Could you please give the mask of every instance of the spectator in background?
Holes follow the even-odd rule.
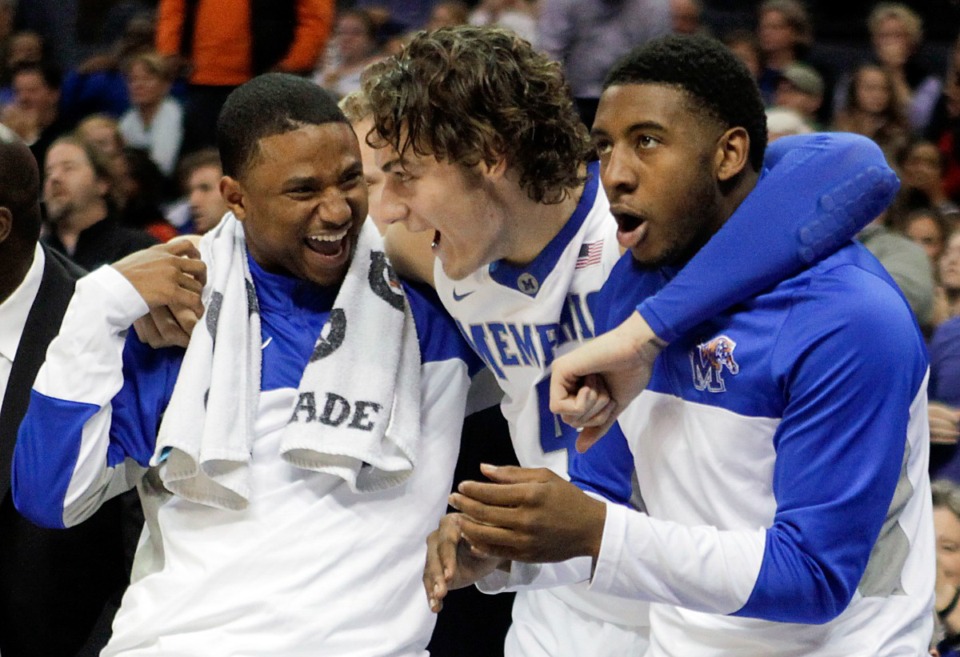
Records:
[[[186,234],[204,234],[218,224],[228,208],[220,192],[220,181],[223,175],[222,167],[218,151],[212,148],[197,151],[184,158],[181,164],[182,178],[188,202],[189,218],[187,222],[179,227],[180,232]]]
[[[927,207],[916,209],[908,213],[903,221],[902,230],[905,235],[923,248],[932,264],[936,266],[943,251],[946,238],[950,231],[948,223],[936,209]],[[935,279],[938,279],[936,267],[934,271]]]
[[[936,266],[938,275],[939,286],[938,295],[935,306],[935,321],[940,324],[960,315],[960,230],[956,229],[950,233]]]
[[[901,178],[901,189],[891,208],[894,220],[887,223],[893,227],[901,230],[904,228],[902,220],[911,211],[928,207],[933,208],[949,222],[954,222],[960,219],[960,208],[945,194],[943,176],[945,163],[943,156],[932,142],[916,140],[908,144],[898,155],[896,162]]]
[[[604,0],[541,0],[538,43],[540,49],[553,59],[561,63],[582,120],[588,128],[592,125],[605,75],[616,61],[633,47],[656,37],[670,33],[672,26],[669,0],[623,0],[617,3]]]
[[[535,9],[531,0],[482,0],[469,16],[469,24],[477,26],[486,26],[497,27],[509,30],[531,43],[535,47],[537,47],[537,18]]]
[[[762,70],[762,53],[757,36],[752,32],[745,29],[735,29],[724,35],[722,41],[744,64],[755,80],[759,80]]]
[[[116,117],[122,116],[131,106],[124,70],[131,57],[138,53],[153,50],[155,37],[154,17],[148,13],[134,15],[125,25],[122,33],[109,50],[93,55],[80,64],[76,70],[66,73],[61,91],[61,108],[65,115],[77,121],[91,114],[104,113]]]
[[[794,110],[812,129],[819,129],[818,112],[823,102],[824,84],[822,77],[813,67],[799,62],[794,62],[786,67],[783,71],[774,96],[774,106]]]
[[[708,35],[709,31],[702,21],[703,5],[700,0],[671,0],[671,10],[672,30],[674,34],[696,35],[694,34]]]
[[[0,107],[5,106],[12,102],[14,98],[11,81],[13,72],[22,65],[29,64],[40,64],[44,59],[43,39],[38,33],[28,30],[24,30],[13,33],[8,39],[5,50],[2,76],[0,76],[3,86],[0,90]]]
[[[879,3],[867,18],[874,54],[878,63],[889,73],[897,94],[906,104],[908,121],[913,131],[921,134],[930,122],[942,85],[940,80],[920,59],[918,52],[923,36],[921,18],[903,3]]]
[[[53,141],[73,127],[60,115],[58,106],[60,94],[61,75],[58,69],[48,64],[23,64],[13,73],[12,82],[14,101],[0,112],[0,121],[15,131],[27,143],[38,162],[44,161],[46,150]]]
[[[795,0],[767,0],[759,6],[757,32],[763,67],[758,83],[764,103],[768,106],[774,104],[774,95],[784,70],[791,64],[802,61],[813,41],[813,26],[807,11],[801,3]]]
[[[216,122],[221,106],[232,89],[258,74],[273,70],[294,73],[308,73],[325,47],[333,24],[335,0],[274,0],[267,2],[248,0],[159,0],[156,49],[160,54],[189,63],[189,82],[185,107],[184,153],[215,144]]]
[[[921,327],[929,328],[933,320],[934,286],[931,264],[924,250],[918,245],[900,233],[890,230],[885,224],[885,215],[882,216],[867,226],[857,235],[857,239],[876,257],[893,279],[903,293]]]
[[[435,4],[431,12],[430,17],[424,28],[428,30],[433,30],[445,27],[454,27],[467,24],[470,13],[470,9],[466,4],[457,0],[452,0],[440,2]]]
[[[847,96],[847,103],[835,116],[834,129],[856,133],[869,137],[879,145],[891,163],[896,161],[896,155],[908,143],[911,133],[903,101],[899,96],[890,74],[887,70],[875,64],[861,64],[855,70],[850,80]]]
[[[95,147],[109,159],[113,160],[121,155],[125,144],[123,136],[120,131],[119,124],[117,120],[111,116],[104,114],[91,114],[78,123],[75,132],[81,139]]]
[[[102,154],[75,136],[65,136],[58,139],[51,145],[44,164],[43,198],[51,230],[44,240],[47,245],[66,256],[88,271],[117,260],[138,250],[155,244],[157,240],[143,232],[120,225],[110,199],[113,178],[110,166]]]
[[[954,482],[947,479],[939,479],[931,482],[931,487],[936,543],[936,563],[937,571],[934,607],[938,622],[935,630],[934,641],[939,657],[960,657],[960,609],[957,604],[960,599],[960,487]]]
[[[183,139],[183,110],[179,103],[169,95],[174,76],[166,60],[154,52],[143,52],[132,57],[127,64],[125,72],[132,108],[125,113],[118,124],[127,145],[147,150],[151,158],[164,176],[171,176],[174,171]]]
[[[120,193],[121,202],[117,209],[117,216],[122,225],[147,233],[159,242],[166,242],[180,234],[176,228],[167,221],[162,209],[169,195],[170,184],[146,150],[137,147],[127,146],[122,151],[123,166],[121,176],[114,182]]]
[[[313,76],[314,81],[339,99],[360,88],[361,74],[366,67],[380,57],[376,25],[370,14],[363,10],[348,10],[339,14],[331,46],[324,58],[324,64]]]

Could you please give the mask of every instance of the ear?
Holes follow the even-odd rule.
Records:
[[[478,166],[480,171],[484,177],[490,180],[496,180],[505,177],[508,169],[508,164],[505,157],[500,157],[497,161],[490,165],[485,162],[481,162]]]
[[[11,211],[6,206],[0,206],[0,244],[6,241],[12,231],[13,223],[13,219]]]
[[[746,130],[741,127],[734,127],[725,131],[718,141],[715,159],[716,174],[718,181],[725,182],[738,175],[749,164],[750,139]]]
[[[245,197],[242,185],[238,180],[229,176],[223,176],[220,181],[220,192],[227,206],[233,213],[240,222],[244,221],[246,214]]]

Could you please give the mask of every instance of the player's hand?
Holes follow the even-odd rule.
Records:
[[[134,253],[113,264],[114,268],[127,278],[150,308],[152,314],[138,320],[138,336],[153,346],[185,345],[190,332],[203,311],[201,293],[206,280],[206,265],[201,261],[198,249],[191,240],[173,240],[169,243],[154,246]],[[171,322],[176,322],[179,331],[175,330]]]
[[[463,538],[461,532],[461,514],[447,514],[441,521],[438,529],[431,533],[427,539],[427,557],[423,575],[423,581],[430,608],[436,614],[442,609],[444,599],[449,591],[464,587],[472,584],[494,571],[497,567],[505,563],[503,559],[478,555],[470,547]]]
[[[201,304],[200,312],[192,305],[159,306],[151,309],[149,313],[136,320],[133,326],[140,341],[149,345],[154,348],[174,346],[187,347],[192,331],[202,315],[203,309]],[[175,238],[166,244],[167,248],[184,241],[198,248],[200,237],[194,234]],[[187,257],[193,257],[188,249],[184,254]]]
[[[653,332],[640,314],[635,312],[619,326],[554,361],[552,368],[550,391],[550,409],[570,425],[582,430],[576,442],[576,449],[582,453],[607,432],[622,411],[646,386],[651,376],[653,364],[665,344]]]
[[[485,464],[480,469],[493,483],[464,481],[450,497],[450,505],[462,512],[459,529],[476,556],[494,556],[522,562],[557,562],[580,556],[598,557],[606,514],[606,505],[586,494],[574,485],[545,468],[531,469],[509,466],[497,467]]]
[[[930,402],[928,406],[928,413],[931,443],[942,444],[956,444],[960,435],[960,409],[936,402]]]

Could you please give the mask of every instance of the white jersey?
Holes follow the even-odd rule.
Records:
[[[116,271],[106,266],[82,279],[37,379],[19,439],[14,494],[18,508],[35,522],[56,528],[79,522],[109,496],[137,484],[147,523],[134,562],[132,581],[122,601],[104,657],[280,655],[358,657],[367,656],[424,657],[436,616],[428,608],[421,580],[426,553],[425,539],[444,513],[453,476],[473,356],[434,298],[407,287],[407,297],[416,323],[421,362],[421,435],[416,469],[403,484],[375,492],[353,492],[343,480],[295,467],[280,457],[279,443],[298,399],[297,386],[329,311],[317,287],[252,266],[264,339],[262,379],[251,448],[249,505],[241,510],[227,510],[194,503],[166,491],[151,460],[158,425],[180,371],[182,349],[150,349],[125,329],[146,309],[134,288]]]
[[[595,163],[588,166],[589,177],[574,213],[556,236],[529,266],[515,267],[500,260],[456,282],[446,277],[438,260],[435,264],[435,284],[439,297],[469,343],[491,371],[505,394],[501,406],[510,428],[512,442],[520,464],[525,467],[545,467],[568,479],[569,452],[574,449],[577,432],[549,410],[549,381],[552,361],[559,355],[594,336],[594,298],[621,255],[616,237],[617,225],[610,213],[609,202],[599,182],[599,166]],[[553,594],[584,613],[624,625],[645,628],[647,624],[647,604],[587,592],[585,584],[552,589]]]
[[[594,335],[592,300],[620,256],[616,235],[617,227],[609,211],[608,199],[598,183],[598,170],[593,167],[577,208],[563,228],[533,262],[522,268],[497,261],[456,282],[444,275],[439,259],[435,264],[434,282],[440,299],[471,346],[495,376],[505,394],[501,407],[510,427],[511,438],[520,464],[525,467],[546,467],[567,478],[568,454],[577,433],[549,411],[549,379],[551,363],[557,356]]]

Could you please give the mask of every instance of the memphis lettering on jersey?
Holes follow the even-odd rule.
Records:
[[[375,424],[375,415],[380,412],[382,405],[376,402],[359,400],[352,402],[341,396],[330,392],[326,393],[322,408],[318,406],[315,394],[311,392],[301,392],[290,422],[317,422],[330,426],[337,427],[348,421],[347,427],[371,432]]]
[[[721,335],[697,345],[690,353],[690,359],[694,386],[697,390],[718,393],[726,391],[726,384],[723,375],[723,370],[727,369],[732,376],[739,373],[739,366],[734,357],[734,353],[737,343],[726,335]]]
[[[594,322],[587,299],[580,295],[569,295],[565,301],[559,322],[539,324],[522,324],[506,322],[487,322],[464,325],[457,319],[457,326],[473,349],[499,379],[506,379],[505,370],[509,368],[535,366],[540,369],[548,367],[556,357],[557,349],[571,341],[581,341],[594,337]]]

